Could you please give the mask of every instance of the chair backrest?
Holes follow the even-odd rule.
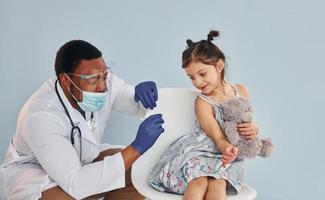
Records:
[[[146,117],[157,113],[161,113],[163,118],[165,122],[163,125],[165,132],[161,134],[161,135],[152,147],[133,164],[132,169],[132,180],[134,185],[139,192],[148,197],[151,194],[148,194],[149,187],[148,180],[148,176],[155,164],[159,159],[161,155],[168,146],[179,137],[184,134],[191,133],[195,128],[195,119],[194,102],[198,92],[194,90],[190,89],[174,88],[163,88],[158,91],[158,97],[157,106],[154,110],[147,111]]]
[[[163,125],[165,132],[161,135],[153,146],[146,154],[159,154],[171,144],[175,140],[182,135],[191,132],[195,129],[195,119],[194,102],[197,95],[196,91],[190,89],[172,88],[163,88],[159,90],[159,98],[157,103],[157,107],[153,110],[151,110],[146,113],[146,117],[157,113],[161,113],[163,118],[165,122]]]

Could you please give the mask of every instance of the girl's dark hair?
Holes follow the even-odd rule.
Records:
[[[211,30],[207,36],[207,40],[202,40],[198,42],[194,42],[189,39],[185,40],[188,46],[183,52],[182,57],[182,68],[186,68],[192,62],[201,62],[208,65],[216,65],[219,59],[222,59],[225,63],[225,56],[223,52],[214,44],[212,42],[214,38],[219,36],[219,32],[215,30]],[[225,69],[223,69],[221,73],[221,83],[222,83],[226,82],[224,81]]]
[[[56,55],[55,64],[55,71],[57,76],[62,73],[73,73],[75,69],[79,66],[81,60],[89,60],[98,58],[102,56],[102,55],[101,51],[94,46],[88,42],[81,40],[73,40],[64,44],[58,51]]]

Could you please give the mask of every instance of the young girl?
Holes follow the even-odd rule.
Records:
[[[156,190],[184,194],[184,200],[215,199],[226,199],[226,193],[238,193],[243,182],[244,166],[244,161],[237,158],[238,149],[229,143],[221,128],[222,123],[223,103],[233,98],[240,96],[249,98],[247,89],[242,84],[230,84],[224,80],[225,68],[225,57],[223,53],[216,45],[212,43],[213,38],[219,35],[219,31],[211,31],[208,35],[207,40],[203,40],[194,43],[190,40],[187,40],[188,47],[184,50],[182,58],[183,68],[195,87],[201,91],[195,101],[195,111],[197,119],[197,128],[194,133],[185,135],[176,140],[163,154],[159,162],[154,168],[149,178],[149,182]],[[256,137],[258,130],[257,124],[251,123],[243,123],[238,125],[238,132],[248,140]]]

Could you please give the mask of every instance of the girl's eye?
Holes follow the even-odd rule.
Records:
[[[204,76],[206,75],[206,72],[204,73],[199,74],[202,76]]]

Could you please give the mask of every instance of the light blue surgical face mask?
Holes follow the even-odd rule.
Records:
[[[69,87],[68,89],[69,91],[72,96],[77,102],[78,106],[83,110],[87,112],[92,112],[101,110],[105,103],[106,103],[108,94],[108,91],[100,93],[84,91],[74,84],[72,80],[65,74],[66,76],[77,89],[81,91],[82,95],[82,101],[79,101],[71,92]]]

